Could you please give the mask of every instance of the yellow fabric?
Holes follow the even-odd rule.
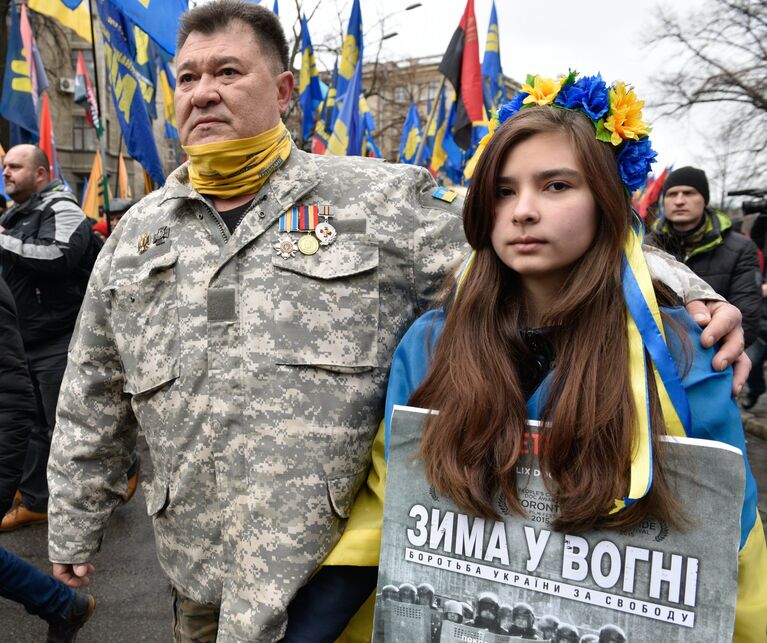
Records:
[[[100,153],[97,149],[95,154],[91,170],[88,181],[88,185],[82,207],[83,212],[90,218],[98,219],[105,206],[103,184],[103,168]],[[111,189],[108,196],[111,200]]]
[[[127,199],[132,199],[132,195],[128,180],[127,168],[122,153],[118,154],[118,198]]]
[[[377,566],[379,562],[384,501],[386,480],[385,441],[385,425],[382,419],[373,444],[371,467],[365,484],[358,493],[343,535],[335,547],[321,565]],[[373,628],[373,622],[375,595],[375,590],[366,602],[355,615],[339,638],[337,643],[359,643],[370,641]]]
[[[764,643],[767,639],[767,546],[765,542],[764,529],[758,511],[755,523],[744,546],[739,553],[739,569],[735,627],[733,643]]]
[[[59,0],[29,0],[28,4],[29,8],[39,13],[52,17],[66,27],[72,30],[80,37],[89,43],[92,43],[89,4],[87,1],[81,3],[75,10],[71,10]]]
[[[291,138],[285,126],[281,121],[277,126],[256,136],[243,139],[193,145],[183,147],[189,158],[189,177],[194,189],[202,194],[211,195],[224,199],[257,193],[272,173],[288,159],[291,151]]]

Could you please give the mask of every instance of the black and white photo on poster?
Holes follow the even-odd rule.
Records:
[[[502,520],[490,520],[466,514],[429,486],[416,454],[427,410],[395,406],[390,439],[382,547],[376,603],[374,641],[383,643],[549,641],[616,643],[670,641],[726,641],[732,637],[737,589],[738,526],[744,490],[744,470],[739,449],[717,442],[672,437],[664,440],[666,473],[688,517],[688,525],[677,530],[652,517],[629,531],[602,530],[576,534],[559,533],[550,527],[557,510],[556,500],[545,487],[537,457],[539,423],[532,422],[517,469],[519,499],[528,516],[511,515],[502,499],[497,502]]]

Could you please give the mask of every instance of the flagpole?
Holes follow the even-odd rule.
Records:
[[[104,207],[104,216],[106,221],[107,233],[108,237],[111,233],[111,226],[109,214],[108,164],[107,153],[106,130],[106,113],[102,104],[97,60],[96,49],[96,42],[94,26],[94,18],[98,14],[94,13],[93,0],[88,0],[90,16],[90,26],[92,43],[91,47],[94,66],[94,80],[96,88],[96,99],[99,110],[99,121],[104,123],[100,137],[97,132],[100,153],[102,158],[102,176]]]
[[[417,152],[414,163],[416,166],[420,165],[423,152],[430,127],[436,113],[444,87],[446,79],[446,76],[443,75],[434,103],[425,128],[424,133]]]

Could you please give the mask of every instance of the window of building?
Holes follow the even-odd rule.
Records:
[[[428,82],[424,88],[424,91],[422,91],[422,98],[432,102],[436,99],[440,84],[438,80],[434,80]]]
[[[95,151],[97,148],[97,138],[96,133],[89,123],[85,116],[73,115],[73,149],[76,151]]]
[[[409,102],[409,97],[408,90],[406,86],[399,86],[395,87],[394,94],[394,101],[398,103],[405,103]]]

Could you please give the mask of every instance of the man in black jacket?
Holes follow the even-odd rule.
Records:
[[[37,403],[37,418],[29,442],[22,480],[19,486],[21,498],[2,519],[0,531],[12,530],[21,526],[46,521],[48,496],[46,470],[58,395],[67,360],[67,349],[82,301],[93,258],[89,250],[92,235],[89,224],[73,195],[65,190],[59,181],[51,181],[48,161],[43,151],[33,145],[19,145],[8,150],[4,160],[3,177],[7,193],[16,203],[0,217],[0,270],[14,297],[22,336]]]
[[[21,338],[17,324],[15,307],[12,295],[6,283],[0,278],[0,516],[10,507],[21,475],[29,436],[35,421],[36,407],[33,389],[27,367]],[[61,643],[73,641],[77,631],[88,620],[95,608],[95,600],[90,596],[77,593],[60,582],[44,574],[28,563],[0,547],[0,596],[21,603],[29,613],[38,615],[49,623],[48,643]]]
[[[650,241],[670,253],[687,265],[721,295],[741,311],[746,346],[750,345],[758,336],[762,304],[761,279],[757,249],[752,241],[732,229],[732,222],[725,214],[708,207],[709,197],[708,181],[703,170],[689,166],[677,169],[669,174],[664,185],[663,202],[664,214],[653,224],[653,235]]]

